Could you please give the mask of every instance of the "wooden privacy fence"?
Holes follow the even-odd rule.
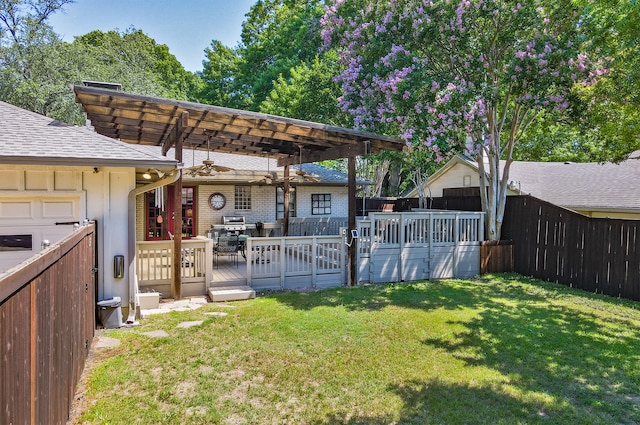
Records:
[[[281,237],[248,238],[246,249],[247,273],[247,284],[256,289],[276,289],[309,287],[320,288],[343,285],[346,281],[346,257],[343,238],[339,236],[332,236],[292,237]]]
[[[95,224],[90,224],[82,227],[60,242],[0,276],[0,424],[64,424],[67,420],[76,385],[81,375],[94,333],[96,300],[95,295]]]
[[[483,214],[477,212],[424,211],[408,213],[370,213],[367,219],[358,221],[358,282],[387,282],[458,277],[469,277],[479,274],[480,260],[480,242],[484,237]]]
[[[504,239],[513,239],[515,271],[521,274],[559,283],[587,291],[640,301],[640,220],[629,220],[590,218],[529,196],[516,196],[508,198],[502,233]]]

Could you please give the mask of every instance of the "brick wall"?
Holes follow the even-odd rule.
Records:
[[[198,235],[205,235],[210,228],[212,224],[222,224],[222,216],[240,215],[245,217],[247,223],[264,222],[275,222],[276,206],[276,187],[267,185],[251,187],[251,210],[236,210],[234,207],[235,185],[201,185],[197,187],[198,205],[197,213],[198,227],[197,231]],[[208,202],[210,195],[217,192],[224,195],[226,199],[226,205],[220,210],[215,210],[209,207]]]
[[[251,210],[235,210],[234,205],[235,185],[198,185],[196,189],[197,203],[197,235],[206,235],[212,224],[222,224],[222,216],[241,215],[246,218],[247,223],[266,222],[276,222],[276,187],[268,185],[251,187]],[[298,186],[296,194],[297,199],[296,211],[298,217],[348,217],[348,187],[330,187]],[[311,215],[311,195],[331,193],[331,215]],[[145,218],[144,204],[145,194],[136,197],[136,240],[144,240]],[[208,206],[208,199],[214,193],[222,193],[226,199],[226,205],[220,210],[215,210]]]
[[[348,187],[332,187],[302,186],[298,186],[296,190],[297,204],[297,217],[348,217]],[[331,214],[323,215],[311,215],[311,194],[331,194]]]

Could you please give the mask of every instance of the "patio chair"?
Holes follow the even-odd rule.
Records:
[[[231,257],[237,268],[238,262],[238,235],[221,235],[218,239],[217,243],[214,247],[214,257],[216,268],[219,266],[219,257],[224,255]]]

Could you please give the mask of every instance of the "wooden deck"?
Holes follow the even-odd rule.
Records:
[[[219,257],[218,268],[214,263],[213,268],[213,276],[209,286],[212,287],[242,286],[247,284],[246,273],[246,260],[240,255],[238,255],[238,261],[236,266],[232,258],[223,256]]]

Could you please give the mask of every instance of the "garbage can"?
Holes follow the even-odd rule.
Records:
[[[99,314],[100,320],[102,324],[105,329],[113,329],[118,328],[122,326],[122,325],[121,297],[114,297],[113,298],[100,301],[97,304],[99,310]]]

